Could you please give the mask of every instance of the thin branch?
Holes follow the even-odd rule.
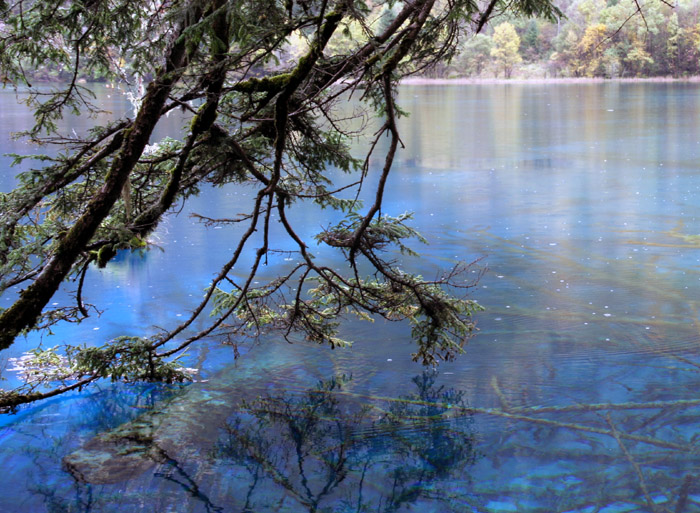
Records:
[[[624,444],[618,431],[613,423],[609,413],[606,416],[606,420],[616,441],[617,441],[618,445],[628,461],[632,466],[638,478],[641,491],[650,510],[654,513],[659,511],[656,505],[650,496],[646,481],[640,467],[633,458]],[[663,508],[663,511],[669,512],[668,508]]]

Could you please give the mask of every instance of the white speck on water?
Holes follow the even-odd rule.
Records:
[[[549,246],[557,246],[557,243],[549,243]]]
[[[493,320],[500,321],[503,319],[501,317],[498,317]]]
[[[99,327],[95,327],[95,328],[92,329],[96,331],[100,329]]]
[[[606,313],[602,315],[604,315],[604,317],[611,317],[612,314],[608,313]]]
[[[388,357],[387,362],[391,362],[394,360],[390,358],[389,359]]]

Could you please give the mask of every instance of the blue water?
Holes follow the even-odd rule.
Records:
[[[234,361],[232,348],[212,338],[189,352],[185,363],[200,370],[199,381],[183,388],[108,384],[41,403],[0,418],[0,462],[6,471],[0,482],[0,511],[17,512],[412,511],[425,512],[700,512],[700,487],[696,435],[700,426],[700,318],[700,226],[700,85],[644,84],[404,86],[399,97],[411,116],[402,120],[403,149],[391,178],[384,213],[416,212],[415,225],[431,243],[405,265],[429,277],[459,261],[475,262],[473,277],[488,269],[471,293],[487,309],[476,316],[479,332],[456,361],[427,372],[411,360],[410,327],[401,324],[348,322],[343,332],[355,342],[351,349],[333,351],[299,342],[291,346],[272,337],[242,348],[242,356]],[[91,271],[85,295],[105,312],[40,340],[35,336],[0,355],[0,366],[37,344],[102,343],[114,336],[155,331],[185,317],[237,241],[235,228],[206,229],[187,216],[191,211],[212,217],[230,217],[246,209],[252,191],[244,189],[206,191],[160,227],[154,241],[163,248],[144,255],[122,254],[105,269]],[[5,137],[29,121],[5,90],[0,97],[3,153],[27,149]],[[318,211],[304,210],[294,213],[307,238],[331,220]],[[129,110],[117,91],[97,91],[116,116]],[[14,172],[1,160],[2,190],[11,186]],[[264,274],[273,275],[286,263],[282,258],[270,262]],[[181,120],[172,118],[159,130],[175,134]],[[5,388],[16,384],[16,375],[4,370]],[[90,120],[72,119],[77,131]]]

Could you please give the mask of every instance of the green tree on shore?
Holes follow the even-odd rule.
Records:
[[[521,41],[519,52],[525,63],[516,62],[510,71],[511,75],[518,73],[543,77],[551,75],[566,77],[648,77],[663,76],[686,77],[700,74],[700,24],[698,20],[699,0],[680,0],[673,4],[659,0],[643,3],[627,0],[608,2],[601,0],[576,0],[558,3],[565,16],[554,21],[540,18],[530,19],[512,15],[507,18]],[[473,64],[479,59],[486,40],[482,40],[477,44],[465,44],[459,50],[457,58],[449,70],[451,76],[481,76],[485,69]],[[496,28],[487,25],[482,36],[495,46]],[[495,75],[503,74],[503,64],[499,62],[488,71]]]
[[[457,61],[468,74],[474,76],[480,76],[491,61],[491,51],[493,47],[493,43],[491,38],[483,34],[476,34],[465,43],[462,52],[462,58]]]
[[[677,76],[680,70],[680,55],[679,51],[680,47],[680,39],[681,33],[678,21],[678,17],[675,11],[670,17],[666,29],[668,34],[667,38],[666,51],[667,49],[668,68],[673,76]]]

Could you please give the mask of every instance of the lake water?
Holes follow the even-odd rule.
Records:
[[[344,332],[356,342],[351,350],[335,350],[265,339],[234,361],[231,348],[211,339],[190,352],[185,363],[200,369],[200,381],[181,388],[108,384],[37,404],[0,418],[0,512],[390,512],[700,512],[700,315],[700,87],[696,84],[612,84],[403,86],[399,97],[411,116],[402,120],[401,133],[406,147],[395,166],[383,211],[392,215],[415,210],[415,224],[431,245],[418,248],[423,258],[406,264],[428,276],[459,261],[479,261],[473,271],[489,268],[471,294],[487,309],[477,315],[479,331],[458,360],[427,372],[411,360],[407,325],[348,323]],[[65,342],[97,344],[119,335],[152,332],[187,315],[236,241],[235,231],[205,229],[186,215],[191,212],[222,218],[239,212],[249,190],[207,191],[160,227],[156,239],[164,251],[120,256],[103,270],[92,272],[86,294],[106,312],[77,326],[63,327],[41,341],[47,347]],[[6,90],[0,92],[1,153],[33,151],[23,143],[9,141],[6,133],[26,127],[28,117]],[[99,96],[117,116],[130,108],[117,92],[104,90]],[[0,365],[40,342],[36,336],[0,355]],[[314,212],[301,212],[309,236],[327,221]],[[10,188],[14,172],[2,157],[0,187]],[[16,384],[16,376],[4,369],[5,388]],[[79,131],[88,121],[73,120]]]

